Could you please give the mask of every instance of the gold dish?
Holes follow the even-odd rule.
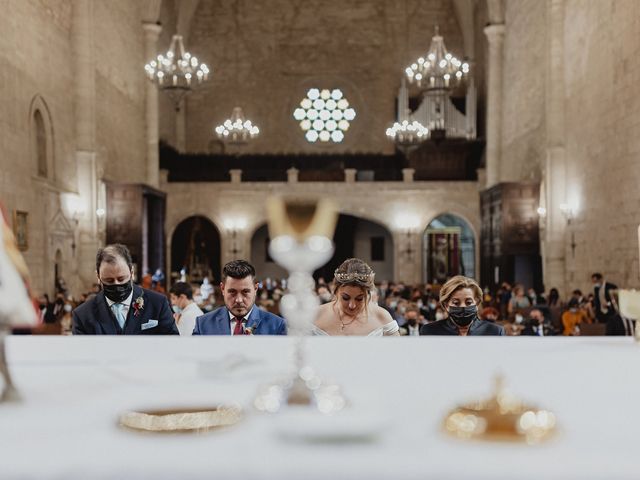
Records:
[[[156,433],[202,433],[227,427],[234,425],[242,419],[242,411],[240,407],[234,406],[216,406],[216,407],[138,411],[131,411],[123,413],[119,419],[120,426],[132,430]]]
[[[503,386],[502,378],[498,377],[496,381],[495,392],[492,397],[460,406],[451,411],[446,417],[443,425],[446,432],[459,438],[491,441],[522,442],[529,444],[539,443],[550,438],[556,430],[556,417],[552,412],[532,406],[528,406],[505,390]]]

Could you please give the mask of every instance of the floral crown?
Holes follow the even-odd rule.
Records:
[[[356,273],[355,272],[349,273],[338,273],[337,270],[334,274],[335,279],[341,283],[346,283],[350,282],[357,281],[365,283],[369,283],[374,280],[375,273],[371,272],[370,274]]]

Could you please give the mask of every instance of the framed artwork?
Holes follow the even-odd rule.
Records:
[[[427,269],[427,282],[442,284],[450,277],[461,274],[461,258],[460,241],[461,231],[460,227],[446,227],[448,228],[427,229],[428,246]]]
[[[20,251],[26,251],[28,248],[28,212],[14,210],[13,221],[13,229],[16,241],[17,246]]]

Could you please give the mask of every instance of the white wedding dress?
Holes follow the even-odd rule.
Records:
[[[365,336],[370,337],[377,337],[387,335],[392,335],[399,331],[399,327],[396,321],[394,320],[372,331]],[[311,335],[316,336],[331,336],[326,332],[313,324]]]

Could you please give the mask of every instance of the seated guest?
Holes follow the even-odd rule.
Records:
[[[481,303],[483,293],[479,286],[473,279],[462,276],[455,276],[446,282],[440,290],[440,302],[447,315],[446,319],[441,320],[423,325],[420,331],[420,335],[450,335],[467,336],[490,335],[505,335],[503,327],[494,323],[481,320],[478,316],[478,308]]]
[[[112,244],[100,249],[96,258],[96,271],[102,290],[73,311],[72,318],[72,331],[74,335],[85,334],[99,335],[106,334],[121,335],[150,334],[179,334],[167,298],[159,293],[143,289],[133,283],[133,263],[129,250],[123,244]]]
[[[529,299],[525,294],[524,289],[521,285],[518,285],[513,289],[514,295],[510,300],[508,306],[508,312],[510,315],[519,309],[527,308],[531,306],[531,303]]]
[[[222,281],[220,285],[225,306],[197,318],[192,335],[243,335],[247,334],[260,335],[286,335],[286,325],[284,319],[271,313],[262,310],[255,305],[258,284],[255,278],[256,274],[254,266],[243,260],[235,260],[225,265],[222,272]]]
[[[410,304],[407,308],[404,315],[406,323],[400,329],[401,335],[415,336],[419,336],[419,331],[422,324],[422,319],[420,314],[420,310],[416,304]]]
[[[555,335],[555,331],[548,321],[546,321],[543,311],[539,308],[533,308],[529,314],[529,318],[525,321],[525,325],[521,333],[524,336],[550,336]]]
[[[580,325],[583,323],[589,323],[586,312],[579,306],[578,298],[572,297],[568,305],[568,310],[562,313],[563,335],[568,336],[575,335],[579,335],[580,330]]]
[[[496,308],[492,307],[486,307],[481,311],[480,315],[480,319],[486,321],[492,322],[496,322],[498,320],[499,314],[498,310]]]
[[[203,315],[202,311],[193,300],[193,291],[191,285],[185,282],[175,282],[170,289],[170,298],[177,327],[181,336],[191,336],[195,327],[196,318]]]
[[[372,301],[372,294],[375,290],[374,278],[375,274],[369,265],[357,258],[352,258],[345,261],[334,271],[334,301],[320,306],[318,315],[313,325],[313,335],[326,336],[345,336],[349,335],[370,336],[382,336],[399,335],[399,328],[397,323],[391,316],[389,312]]]

